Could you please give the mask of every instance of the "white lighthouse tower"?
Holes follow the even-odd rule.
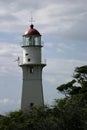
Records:
[[[42,63],[41,52],[42,47],[41,40],[41,34],[34,28],[33,24],[31,24],[29,30],[24,33],[23,38],[23,46],[22,44],[23,52],[23,63],[19,65],[21,66],[19,67],[22,67],[23,75],[23,83],[22,94],[21,109],[25,111],[29,110],[30,106],[34,105],[38,105],[43,106],[44,104],[43,94],[42,81],[42,70],[44,66],[45,68],[45,65],[47,65]]]

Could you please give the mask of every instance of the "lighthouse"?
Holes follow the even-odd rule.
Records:
[[[29,110],[31,106],[36,105],[43,106],[44,104],[43,92],[42,81],[42,72],[43,68],[47,65],[44,63],[42,63],[42,48],[43,46],[41,40],[41,35],[37,29],[35,29],[33,24],[31,24],[29,29],[23,34],[23,45],[21,46],[23,50],[23,61],[20,65],[21,69],[22,67],[23,77],[22,94],[21,104],[21,108],[24,112],[25,111]]]

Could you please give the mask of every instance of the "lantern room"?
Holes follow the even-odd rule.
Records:
[[[41,46],[41,35],[35,28],[34,30],[34,25],[32,23],[30,26],[30,29],[25,32],[23,36],[23,46]]]

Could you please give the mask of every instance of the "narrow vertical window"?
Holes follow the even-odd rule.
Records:
[[[32,67],[30,67],[30,73],[33,73],[34,72],[34,68]]]

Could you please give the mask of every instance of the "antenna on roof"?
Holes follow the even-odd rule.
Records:
[[[33,20],[32,11],[31,14],[31,18],[30,20],[31,26],[33,22],[36,22]]]

